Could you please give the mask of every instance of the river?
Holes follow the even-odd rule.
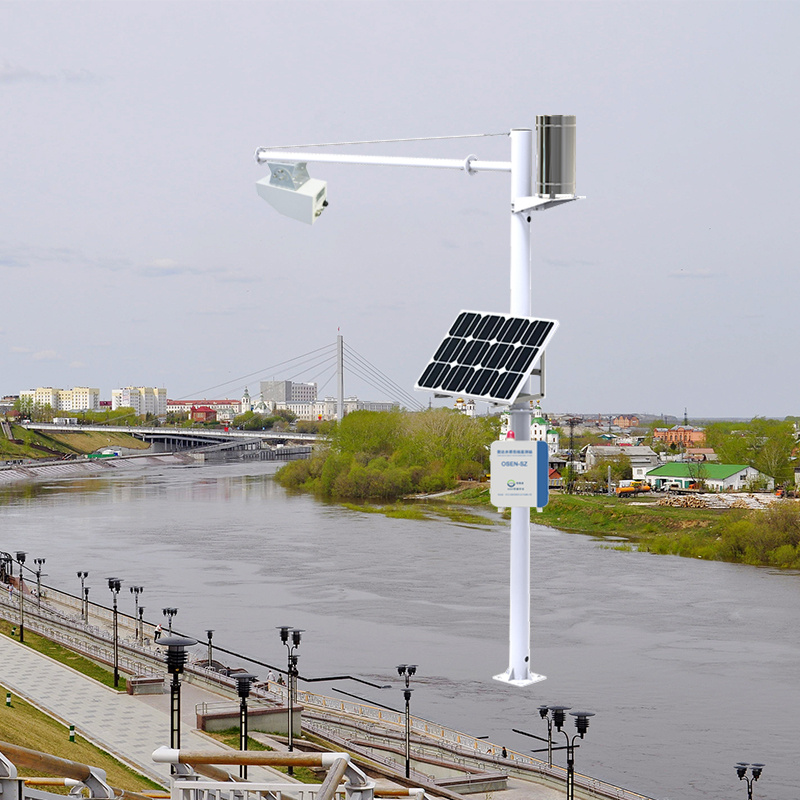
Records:
[[[508,523],[469,526],[442,519],[414,521],[355,511],[284,491],[271,477],[274,464],[158,468],[95,478],[63,479],[0,490],[0,549],[46,558],[44,583],[78,593],[77,570],[89,570],[90,599],[110,606],[106,576],[122,577],[121,610],[133,614],[133,598],[125,586],[142,585],[146,620],[161,621],[162,606],[178,607],[175,628],[203,639],[205,628],[214,628],[216,644],[283,666],[286,652],[274,627],[286,624],[305,629],[299,651],[301,675],[350,673],[395,685],[393,690],[374,690],[350,682],[340,687],[398,709],[403,704],[395,664],[418,663],[411,712],[523,752],[539,745],[510,729],[547,733],[536,706],[556,702],[597,713],[576,756],[576,770],[659,799],[747,797],[732,767],[739,760],[767,763],[754,794],[776,800],[796,800],[800,783],[800,625],[800,574],[616,550],[593,538],[532,526],[532,670],[549,676],[546,681],[521,690],[490,680],[507,667]],[[335,694],[330,684],[311,684],[316,690]]]

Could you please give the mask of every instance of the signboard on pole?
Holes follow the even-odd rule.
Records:
[[[506,440],[494,442],[491,446],[490,462],[491,466],[491,503],[498,507],[517,507],[542,508],[547,505],[549,497],[549,470],[548,447],[546,442]]]

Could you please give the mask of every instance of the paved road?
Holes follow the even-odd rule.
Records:
[[[0,636],[0,684],[68,725],[73,724],[79,734],[165,786],[169,783],[170,766],[153,763],[151,756],[154,750],[170,743],[169,695],[151,696],[132,696],[115,692],[74,670],[32,650],[5,636]],[[181,745],[183,749],[212,751],[225,749],[217,742],[194,728],[194,704],[203,701],[218,702],[221,697],[189,685],[184,685],[182,693],[182,714]],[[274,780],[276,773],[258,772],[251,768],[251,780]]]

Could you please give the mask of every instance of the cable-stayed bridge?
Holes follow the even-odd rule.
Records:
[[[176,400],[208,397],[211,392],[225,392],[238,395],[246,387],[271,379],[317,384],[318,396],[338,395],[341,400],[345,394],[348,378],[354,378],[376,390],[379,396],[410,410],[421,410],[425,407],[415,395],[401,386],[347,343],[339,334],[336,341],[292,358],[269,365],[250,373],[199,390]],[[257,391],[250,394],[254,397],[258,395]]]

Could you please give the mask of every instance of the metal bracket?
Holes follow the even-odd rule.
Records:
[[[539,377],[539,392],[532,394],[522,394],[518,395],[511,408],[517,408],[522,404],[526,404],[532,401],[543,399],[545,396],[545,354],[544,350],[539,360],[539,367],[531,372],[531,377]]]
[[[553,196],[539,196],[523,197],[517,198],[512,201],[512,213],[523,213],[532,210],[538,211],[543,210],[576,200],[586,199],[585,196],[569,195],[557,195]]]

